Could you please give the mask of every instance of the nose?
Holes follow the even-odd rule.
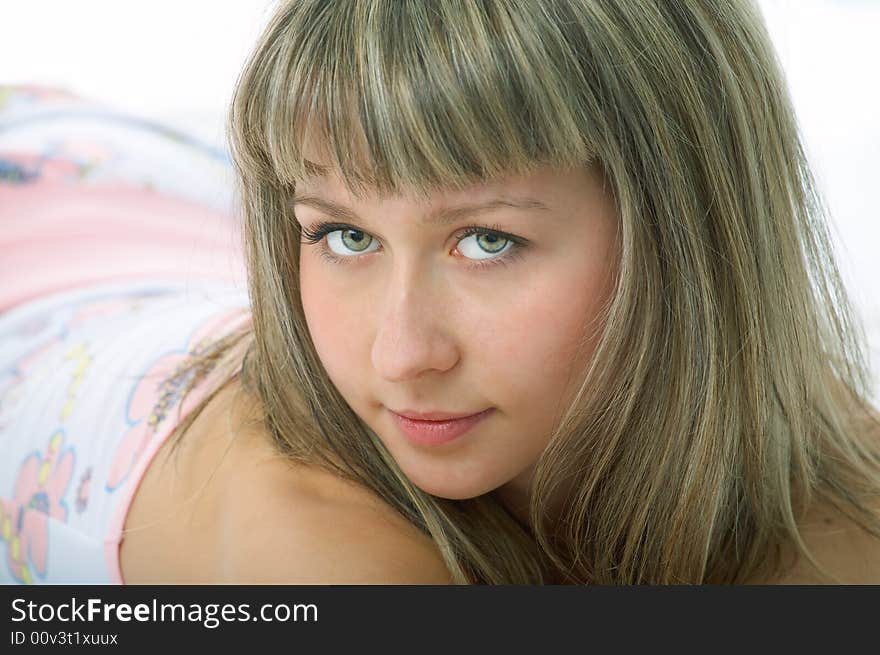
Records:
[[[412,275],[400,274],[387,290],[371,353],[373,367],[386,381],[399,382],[414,379],[429,371],[442,372],[453,368],[460,359],[460,351],[451,333],[452,325],[448,311],[448,303],[444,303],[441,290],[431,283],[431,279],[422,284]]]

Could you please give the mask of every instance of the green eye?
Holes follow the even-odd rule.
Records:
[[[481,234],[477,240],[479,247],[489,253],[494,254],[502,250],[508,241],[507,239],[493,234]]]
[[[370,238],[365,233],[357,230],[342,230],[341,233],[342,242],[350,249],[358,252],[364,251],[369,244]]]
[[[328,245],[333,252],[340,255],[344,255],[352,253],[363,253],[369,248],[373,241],[372,237],[361,231],[349,228],[345,228],[329,232],[327,236]]]
[[[489,257],[501,253],[510,247],[512,250],[516,244],[510,239],[502,235],[475,229],[468,232],[459,242],[459,249],[465,257],[474,260],[478,260],[500,259],[500,257]]]

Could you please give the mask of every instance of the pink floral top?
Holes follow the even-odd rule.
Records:
[[[231,194],[230,164],[225,150],[154,123],[111,110],[61,89],[24,85],[0,86],[0,583],[123,583],[118,554],[125,517],[138,485],[158,448],[199,399],[217,384],[218,371],[211,372],[181,404],[182,379],[173,373],[184,357],[250,320],[243,262]]]
[[[182,380],[173,381],[175,369],[188,354],[203,351],[216,338],[250,321],[246,297],[220,288],[197,289],[142,282],[99,286],[63,292],[0,315],[0,554],[5,549],[5,563],[0,566],[0,583],[123,583],[118,556],[126,513],[139,483],[155,453],[181,418],[220,381],[214,370],[180,403]]]

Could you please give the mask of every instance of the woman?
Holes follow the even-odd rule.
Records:
[[[252,324],[220,340],[165,381],[185,389],[203,379],[201,371],[222,371],[157,452],[126,515],[120,558],[124,581],[658,584],[880,582],[878,433],[860,327],[843,289],[783,78],[757,9],[747,0],[662,2],[608,0],[537,3],[441,1],[282,2],[240,76],[228,122],[242,205]]]

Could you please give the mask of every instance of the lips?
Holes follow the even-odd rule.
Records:
[[[417,445],[434,446],[447,443],[464,435],[494,412],[494,408],[490,408],[479,413],[445,420],[425,419],[414,419],[389,410],[403,435],[409,440]],[[422,416],[445,416],[440,413],[425,413],[409,412],[409,413]]]
[[[439,421],[456,420],[479,414],[480,413],[470,413],[458,414],[439,411],[421,412],[414,410],[403,410],[399,411],[391,410],[394,413],[413,420],[430,421]]]

